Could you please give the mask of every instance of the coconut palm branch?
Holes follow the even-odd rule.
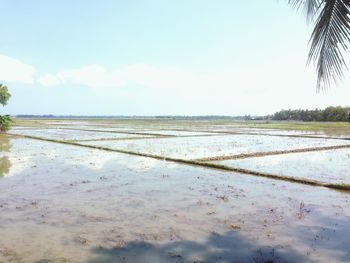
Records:
[[[304,8],[309,21],[315,21],[315,25],[310,40],[310,48],[308,60],[308,65],[311,61],[316,64],[317,76],[317,91],[328,88],[332,83],[336,83],[343,77],[344,69],[347,69],[346,63],[343,56],[343,52],[347,51],[350,40],[350,0],[289,0],[290,4],[297,8]]]

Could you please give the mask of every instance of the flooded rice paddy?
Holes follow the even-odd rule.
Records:
[[[94,131],[80,130],[55,129],[15,129],[10,132],[13,134],[22,135],[26,135],[44,138],[48,139],[71,140],[85,140],[108,139],[122,139],[132,137],[143,137],[146,135],[139,135],[123,133],[102,133]]]
[[[263,172],[291,176],[296,177],[309,178],[322,181],[323,182],[343,183],[350,184],[350,172],[349,168],[350,164],[350,149],[335,149],[337,150],[317,151],[313,152],[293,153],[281,155],[272,155],[268,156],[233,160],[213,161],[215,163]]]
[[[0,262],[224,262],[350,262],[350,191],[342,191],[256,176],[249,171],[316,180],[325,183],[350,184],[350,143],[343,127],[341,140],[337,134],[329,135],[330,138],[304,138],[305,132],[286,130],[270,131],[270,135],[255,135],[250,133],[267,133],[267,129],[249,128],[233,123],[162,121],[63,120],[18,121],[10,135],[0,135]],[[217,163],[230,167],[245,168],[245,174],[202,165],[197,162],[187,164],[180,161],[204,158],[215,159],[202,162]],[[112,150],[126,150],[135,154],[139,152],[162,157],[179,158],[171,161],[121,153]],[[284,153],[280,151],[300,149],[304,152]],[[87,148],[83,145],[104,146],[103,149]],[[335,149],[318,150],[314,148],[335,146]],[[257,157],[253,154],[262,152],[268,154]],[[69,145],[68,140],[82,145]],[[284,133],[293,137],[277,136]],[[327,132],[317,131],[325,137]],[[118,131],[133,131],[124,134]],[[220,133],[223,129],[231,133]],[[251,155],[239,157],[242,153]]]
[[[216,136],[179,137],[173,138],[155,138],[146,140],[128,141],[106,141],[81,142],[84,144],[106,147],[113,149],[129,150],[135,152],[155,154],[160,156],[169,157],[191,159],[199,159],[217,156],[231,156],[250,153],[255,153],[271,151],[291,150],[312,147],[337,146],[347,144],[344,141],[331,139],[297,138],[265,136],[261,135],[257,136],[253,135],[235,135],[225,134]]]

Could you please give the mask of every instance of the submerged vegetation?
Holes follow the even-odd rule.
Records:
[[[5,132],[9,130],[11,125],[12,120],[11,119],[9,115],[0,115],[0,130],[1,132]],[[0,85],[0,102],[3,106],[7,105],[8,100],[10,99],[11,95],[8,91],[8,89],[5,85],[1,84]]]

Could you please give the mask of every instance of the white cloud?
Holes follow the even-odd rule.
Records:
[[[49,74],[45,74],[37,79],[37,82],[40,84],[44,86],[53,86],[61,84],[60,78],[59,80],[55,75]]]
[[[64,70],[54,74],[47,74],[37,80],[39,83],[45,86],[51,86],[67,84],[73,84],[86,86],[95,88],[106,87],[120,87],[125,85],[134,84],[152,88],[165,88],[169,86],[173,87],[176,86],[178,87],[190,84],[195,76],[191,73],[173,68],[158,68],[144,64],[134,64],[119,69],[109,70],[100,65],[93,64],[82,67],[81,68]]]
[[[135,89],[124,89],[121,94],[124,100],[133,100],[137,98],[139,103],[138,107],[146,110],[150,107],[159,108],[159,113],[186,114],[234,114],[257,113],[262,114],[274,112],[282,108],[321,108],[331,105],[349,105],[348,99],[350,95],[350,77],[337,87],[333,87],[325,94],[315,94],[315,82],[316,76],[313,68],[305,68],[305,57],[290,55],[278,57],[270,60],[259,60],[249,61],[244,65],[220,69],[214,65],[205,71],[201,70],[170,67],[157,67],[146,64],[134,64],[111,70],[97,64],[87,65],[79,68],[67,69],[55,73],[39,75],[34,81],[33,76],[35,72],[34,67],[12,58],[0,54],[0,81],[36,84],[44,86],[85,86],[94,89],[104,89],[105,94],[116,94],[112,90],[127,86],[140,86],[144,88],[139,94],[135,94]],[[156,101],[150,106],[149,101]],[[91,90],[93,94],[99,90]]]
[[[24,63],[19,60],[3,55],[0,54],[0,81],[17,83],[32,84],[33,82],[33,76],[36,70],[33,66]]]
[[[341,86],[332,88],[327,94],[316,94],[315,87],[316,76],[313,68],[305,68],[305,56],[296,57],[291,55],[267,61],[257,61],[235,68],[218,69],[214,67],[206,71],[187,70],[171,67],[156,67],[145,64],[134,64],[117,69],[109,70],[102,66],[94,64],[74,69],[69,69],[45,76],[38,80],[43,85],[81,85],[93,88],[118,88],[128,85],[136,85],[144,87],[156,101],[165,105],[188,112],[211,114],[226,114],[231,113],[242,114],[252,112],[264,114],[273,112],[283,108],[306,108],[325,107],[329,105],[346,105],[350,96],[350,91],[349,87],[350,79],[346,80]],[[130,98],[134,96],[131,89]]]

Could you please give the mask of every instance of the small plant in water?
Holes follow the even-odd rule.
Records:
[[[307,209],[306,210],[304,202],[302,202],[300,203],[299,212],[298,211],[297,215],[299,219],[303,219],[305,217],[306,213],[308,213],[311,211]]]

